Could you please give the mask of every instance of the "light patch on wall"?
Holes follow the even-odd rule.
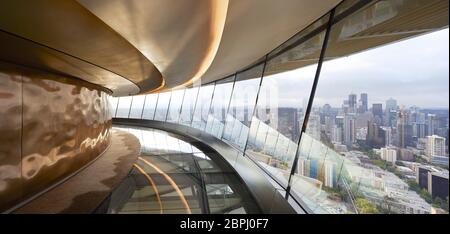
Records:
[[[223,32],[225,24],[228,8],[229,0],[217,0],[211,2],[211,15],[209,35],[209,44],[204,57],[202,61],[199,65],[197,70],[193,76],[186,82],[172,89],[176,89],[183,88],[192,84],[201,78],[202,76],[208,69],[212,63],[217,53],[219,47]]]

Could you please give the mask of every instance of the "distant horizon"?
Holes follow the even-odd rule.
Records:
[[[449,28],[433,32],[399,41],[358,53],[324,62],[322,68],[314,100],[314,106],[322,106],[327,103],[333,106],[341,106],[343,101],[351,93],[357,94],[358,101],[361,93],[368,93],[368,106],[371,107],[373,103],[381,103],[385,106],[385,101],[392,97],[400,104],[408,107],[415,106],[423,108],[438,108],[449,109]],[[304,94],[304,98],[309,97],[312,75],[317,67],[314,65],[282,73],[277,75],[288,82],[275,83],[271,86],[283,91],[283,97],[297,97],[299,92]],[[299,100],[285,98],[278,101],[281,105],[294,107],[298,106]]]

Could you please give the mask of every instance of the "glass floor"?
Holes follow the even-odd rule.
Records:
[[[215,214],[260,213],[260,209],[241,180],[221,156],[207,150],[201,150],[196,147],[202,147],[202,144],[176,135],[155,129],[123,126],[116,126],[115,128],[134,134],[141,142],[141,153],[129,174],[124,180],[98,208],[95,213],[118,213],[177,214]]]

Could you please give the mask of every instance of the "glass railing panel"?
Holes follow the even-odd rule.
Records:
[[[233,87],[234,76],[216,82],[216,85],[214,89],[214,93],[210,108],[206,126],[205,132],[209,133],[219,138],[221,137],[223,128],[225,122],[226,114],[230,100]]]
[[[230,103],[227,120],[225,124],[225,128],[224,139],[240,149],[243,150],[245,146],[253,113],[255,103],[260,84],[261,74],[262,76],[263,64],[237,74],[233,92]]]
[[[302,40],[302,43],[298,44],[292,41],[288,41],[294,45],[287,50],[268,60],[265,67],[263,79],[254,116],[258,121],[253,121],[252,124],[259,124],[257,128],[252,127],[252,132],[248,139],[255,139],[255,142],[249,141],[247,145],[246,153],[255,159],[263,163],[267,164],[266,167],[280,175],[279,181],[284,181],[283,186],[287,187],[287,182],[286,178],[290,175],[294,159],[307,104],[310,97],[312,84],[316,73],[319,56],[322,47],[325,34],[324,30],[318,32],[312,35],[307,35],[319,26],[313,23],[311,30],[306,30],[305,34],[295,37],[298,40]]]
[[[207,121],[212,97],[215,87],[214,85],[207,85],[205,86],[201,86],[200,89],[195,107],[195,109],[191,126],[198,129],[203,131],[205,129]]]
[[[179,121],[180,113],[181,108],[185,91],[183,88],[182,90],[178,90],[172,91],[172,95],[170,101],[169,108],[167,116],[167,122],[173,122],[177,123]]]
[[[179,123],[184,125],[188,125],[190,126],[192,122],[192,118],[194,113],[195,104],[196,102],[199,89],[198,87],[194,87],[192,88],[186,89],[183,101],[181,112],[179,119]]]
[[[138,96],[133,96],[132,104],[131,106],[129,118],[136,119],[141,119],[142,115],[143,107],[144,107],[145,95],[140,95]]]
[[[146,96],[144,108],[142,116],[142,120],[143,119],[153,120],[155,113],[156,107],[158,100],[158,94],[148,94]]]
[[[119,118],[128,118],[129,114],[132,97],[130,96],[126,96],[128,97],[120,97],[118,101],[118,105],[115,118],[116,117]]]
[[[117,108],[118,100],[120,98],[116,97],[113,97],[108,95],[108,99],[110,106],[110,112],[112,117],[115,117],[116,112]]]
[[[167,120],[166,119],[170,101],[171,97],[171,92],[165,92],[159,94],[157,105],[156,107],[154,120],[163,121]]]

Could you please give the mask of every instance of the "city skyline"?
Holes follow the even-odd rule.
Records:
[[[314,101],[314,106],[322,106],[327,103],[336,108],[341,105],[341,101],[338,97],[345,96],[351,93],[357,94],[364,93],[369,93],[368,107],[371,107],[373,103],[384,103],[388,98],[393,98],[407,107],[414,106],[425,108],[449,108],[449,73],[448,68],[449,30],[447,28],[431,33],[411,38],[344,57],[324,62],[321,72]],[[270,85],[284,91],[286,97],[293,96],[299,92],[309,94],[312,80],[317,65],[312,65],[276,75],[284,82],[275,82]],[[286,98],[278,101],[285,107],[292,107],[299,106],[299,101]],[[298,84],[293,88],[292,83]],[[379,66],[386,63],[386,67]],[[307,100],[303,100],[304,106]]]

